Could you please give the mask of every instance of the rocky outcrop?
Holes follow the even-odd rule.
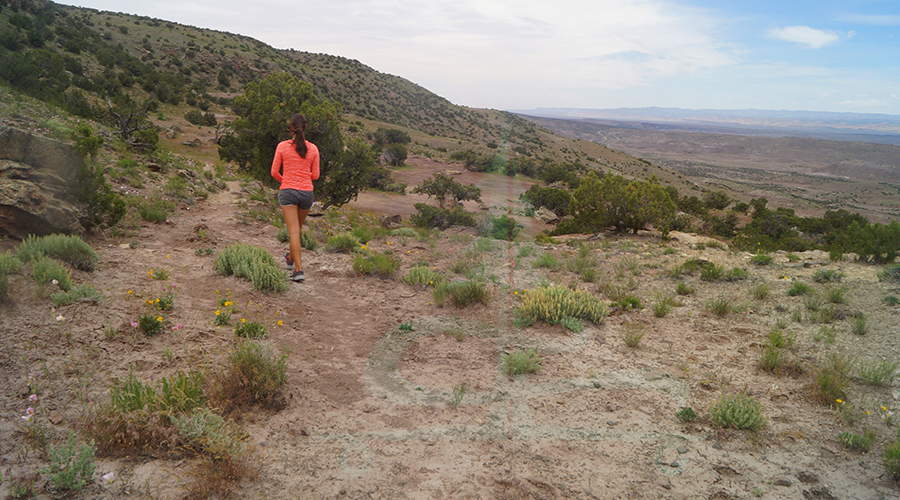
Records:
[[[83,165],[83,160],[72,146],[53,140],[33,135],[21,130],[0,126],[0,233],[22,240],[30,234],[43,235],[55,233],[82,233],[84,230],[79,221],[83,208],[74,197],[73,188],[76,184],[76,174]]]
[[[555,224],[559,223],[560,219],[554,212],[550,210],[545,207],[539,207],[535,212],[533,217],[537,220],[546,224]]]
[[[382,215],[380,218],[380,222],[383,227],[390,229],[394,229],[398,228],[402,226],[402,216],[399,214],[393,214],[391,215]]]

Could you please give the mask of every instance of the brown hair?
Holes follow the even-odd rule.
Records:
[[[293,140],[296,152],[303,158],[305,158],[307,153],[307,147],[304,133],[308,124],[306,117],[299,113],[292,116],[289,123],[289,130],[293,136]]]

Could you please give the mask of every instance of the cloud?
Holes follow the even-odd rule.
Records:
[[[817,49],[838,41],[840,37],[837,33],[829,30],[821,30],[805,26],[786,26],[788,27],[771,29],[768,33],[770,37],[790,42],[802,44],[808,47]]]
[[[838,102],[837,104],[842,106],[861,107],[883,107],[888,105],[885,101],[877,99],[868,99],[866,100],[849,100]]]

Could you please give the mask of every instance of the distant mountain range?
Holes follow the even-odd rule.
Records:
[[[528,110],[512,110],[516,114],[551,118],[587,121],[625,128],[763,136],[768,137],[806,137],[820,139],[855,141],[900,145],[900,119],[899,115],[750,109],[744,110],[689,109],[649,107],[644,108],[590,109],[566,108],[540,108]]]

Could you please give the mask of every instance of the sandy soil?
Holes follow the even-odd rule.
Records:
[[[100,304],[78,303],[52,311],[46,293],[24,276],[11,276],[12,303],[0,307],[0,468],[6,477],[33,472],[45,464],[27,444],[20,417],[31,404],[59,443],[93,405],[106,400],[110,383],[133,372],[146,382],[221,359],[233,341],[233,327],[212,326],[217,297],[228,294],[240,308],[236,316],[267,322],[270,342],[289,353],[288,407],[276,413],[259,411],[244,415],[248,446],[262,469],[258,479],[242,483],[239,498],[595,498],[599,499],[900,498],[900,491],[881,466],[882,443],[898,432],[879,418],[878,407],[900,410],[900,387],[853,387],[849,401],[869,414],[850,426],[835,409],[813,402],[809,374],[771,375],[757,369],[759,347],[776,321],[803,310],[803,323],[790,322],[786,330],[798,339],[791,355],[808,368],[828,351],[864,358],[900,359],[900,311],[882,301],[898,287],[877,280],[877,268],[849,262],[831,263],[820,253],[803,254],[797,264],[778,254],[774,265],[759,267],[748,263],[749,255],[712,248],[696,250],[698,239],[686,234],[667,244],[650,234],[602,240],[595,248],[602,283],[616,280],[617,270],[633,267],[637,294],[648,306],[657,291],[673,292],[676,282],[664,271],[693,257],[750,270],[750,279],[736,283],[706,283],[694,275],[683,279],[698,290],[666,317],[655,318],[650,308],[616,314],[578,333],[541,323],[525,328],[515,327],[513,311],[523,291],[544,282],[574,286],[602,297],[598,283],[583,283],[575,273],[532,266],[542,252],[550,252],[563,262],[575,254],[573,246],[494,242],[493,249],[478,246],[492,294],[489,306],[435,307],[430,291],[413,288],[399,280],[415,262],[425,261],[443,271],[478,242],[465,231],[450,230],[425,241],[399,238],[372,241],[372,251],[393,250],[404,262],[396,280],[354,277],[348,256],[317,251],[303,254],[307,281],[277,295],[256,293],[247,281],[214,273],[212,255],[198,255],[197,250],[245,242],[265,247],[277,257],[285,252],[270,224],[240,224],[238,202],[246,196],[234,182],[202,204],[181,207],[172,225],[145,224],[137,237],[124,241],[93,241],[102,259],[94,273],[74,272],[75,282],[94,284],[105,296]],[[130,459],[99,458],[94,483],[73,498],[181,498],[195,460],[143,456]],[[835,322],[835,343],[812,340],[822,326],[807,322],[802,298],[785,295],[793,278],[812,284],[811,275],[822,267],[842,270],[849,300],[840,310],[865,312],[871,328],[864,338],[850,335],[850,318]],[[759,433],[718,429],[710,422],[708,406],[720,396],[744,390],[760,400],[769,422]],[[175,307],[167,316],[167,324],[181,328],[150,339],[131,327],[141,300],[177,283]],[[502,370],[501,353],[538,346],[543,359],[540,373],[509,378]],[[415,197],[366,194],[356,203],[361,209],[408,214]],[[861,432],[863,425],[878,430],[878,443],[869,455],[846,450],[838,443],[838,431]],[[482,176],[477,182],[503,182],[509,191],[491,189],[484,204],[501,206],[528,186]],[[720,317],[706,311],[706,303],[723,295],[746,306],[746,312]],[[620,335],[629,321],[646,325],[647,334],[637,349],[626,348]],[[768,300],[752,301],[748,287],[765,281],[771,286]],[[675,413],[690,405],[701,418],[690,424],[679,423]],[[149,269],[169,269],[167,282],[150,280]],[[453,389],[467,383],[460,403],[452,406]],[[196,227],[206,227],[206,240],[198,240]],[[9,481],[0,484],[0,495],[9,494]],[[114,471],[112,483],[100,477]]]

